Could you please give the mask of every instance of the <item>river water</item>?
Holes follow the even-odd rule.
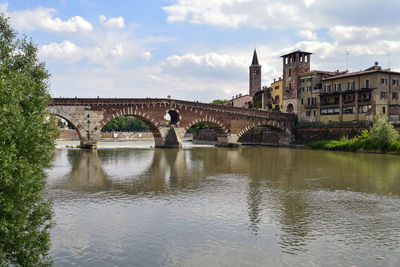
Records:
[[[303,150],[299,149],[255,147],[235,149],[187,146],[183,149],[155,149],[145,142],[135,148],[109,147],[95,151],[62,148],[57,149],[53,168],[49,171],[48,193],[54,200],[54,207],[57,224],[51,233],[52,241],[51,253],[57,266],[206,266],[400,266],[400,156]]]

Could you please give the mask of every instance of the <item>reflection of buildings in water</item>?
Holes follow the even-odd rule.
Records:
[[[279,203],[280,207],[278,216],[281,228],[280,239],[279,243],[284,250],[284,252],[295,254],[302,251],[307,251],[308,241],[313,240],[311,223],[312,217],[311,211],[305,196],[304,197],[305,192],[288,191],[282,191],[284,192],[279,192],[275,199]]]
[[[250,222],[250,227],[252,234],[257,235],[257,234],[261,220],[263,207],[262,206],[262,190],[260,182],[258,179],[250,179],[248,187],[247,199],[248,207],[248,211]]]

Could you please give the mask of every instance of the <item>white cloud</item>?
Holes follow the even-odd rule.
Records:
[[[315,1],[316,0],[304,0],[304,2],[306,6],[306,7],[310,7]]]
[[[141,56],[141,57],[147,61],[149,61],[151,59],[152,55],[149,51],[146,51],[142,53]]]
[[[118,44],[111,50],[111,54],[115,56],[120,56],[124,55],[124,49],[122,45],[123,44]]]
[[[104,15],[100,15],[99,18],[99,22],[103,25],[110,28],[124,28],[125,26],[124,18],[122,16],[116,17],[110,17],[108,18]]]
[[[93,30],[93,26],[86,20],[79,16],[75,16],[70,18],[66,20],[63,20],[58,17],[53,17],[57,10],[50,8],[46,8],[40,7],[32,10],[8,11],[4,10],[5,14],[11,18],[11,23],[19,30],[37,30],[41,29],[56,32],[89,32]],[[2,6],[2,8],[6,8],[6,6]]]
[[[45,58],[50,58],[69,62],[73,62],[77,61],[81,59],[83,55],[83,49],[79,47],[73,43],[68,40],[64,40],[64,41],[60,43],[52,42],[47,45],[43,45],[40,49],[40,54]]]
[[[298,35],[306,39],[311,40],[317,40],[318,38],[316,33],[310,30],[304,29],[305,30],[300,30],[298,33]]]
[[[398,16],[399,2],[396,0],[387,0],[383,6],[379,1],[368,1],[358,0],[350,1],[346,0],[326,1],[304,0],[210,0],[206,1],[202,0],[172,0],[170,4],[162,8],[167,14],[167,21],[171,23],[182,22],[186,22],[196,24],[230,27],[248,26],[261,29],[293,27],[315,29],[331,27],[338,24],[359,26],[369,24],[372,22],[376,25],[394,25],[398,24]],[[379,9],[381,14],[385,14],[383,19],[375,20],[377,13]]]
[[[339,26],[334,26],[329,28],[329,34],[336,40],[354,40],[367,39],[371,38],[376,37],[382,34],[382,30],[380,28],[376,27],[365,27],[347,26],[337,25]]]

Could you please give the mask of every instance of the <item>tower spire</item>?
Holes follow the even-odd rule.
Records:
[[[256,49],[254,49],[253,57],[252,62],[251,66],[252,65],[259,65],[257,54]]]

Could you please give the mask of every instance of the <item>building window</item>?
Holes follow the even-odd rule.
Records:
[[[278,90],[279,89],[279,85],[277,85],[276,87],[275,85],[275,90]]]
[[[355,113],[355,107],[344,107],[343,110],[343,114],[351,114]]]
[[[371,105],[366,105],[362,106],[359,106],[358,108],[358,112],[361,113],[366,113],[371,109]]]
[[[288,76],[292,76],[292,72],[291,69],[288,69]]]
[[[340,112],[339,108],[323,108],[325,109],[321,109],[321,113],[319,114],[324,115],[330,115],[339,114]]]
[[[310,106],[311,102],[310,104],[311,100],[309,97],[307,100],[307,105]]]
[[[381,92],[381,99],[386,99],[387,97],[387,92]]]
[[[306,116],[309,117],[311,116],[311,111],[306,111]]]
[[[325,85],[325,91],[326,93],[330,93],[331,91],[331,85]]]
[[[312,82],[312,77],[308,78],[307,79],[308,82]]]
[[[337,92],[341,92],[341,84],[340,83],[336,83],[335,85],[334,83],[334,90],[332,91]]]
[[[399,84],[399,80],[395,79],[392,80],[392,85],[394,85],[398,86]]]
[[[353,81],[349,82],[348,81],[347,90],[355,90],[355,82]]]
[[[305,81],[305,79],[303,77],[301,80],[300,78],[300,83],[304,83]]]
[[[302,100],[304,99],[301,99],[301,103],[302,105],[304,101]]]
[[[382,111],[384,115],[386,112],[386,107],[382,107]]]
[[[313,110],[313,116],[316,116],[316,110]]]
[[[334,98],[334,104],[339,104],[340,100],[338,96]]]
[[[280,95],[276,95],[275,98],[275,103],[279,103],[279,99],[280,101],[279,96]]]
[[[394,92],[392,94],[392,99],[398,99],[398,93]]]
[[[308,86],[307,89],[308,92],[312,92],[312,86]]]
[[[292,88],[292,84],[290,82],[288,87],[290,91]]]
[[[367,79],[365,81],[365,88],[370,88],[370,81],[371,80]]]
[[[387,85],[387,79],[385,78],[381,78],[381,84],[383,84]]]

